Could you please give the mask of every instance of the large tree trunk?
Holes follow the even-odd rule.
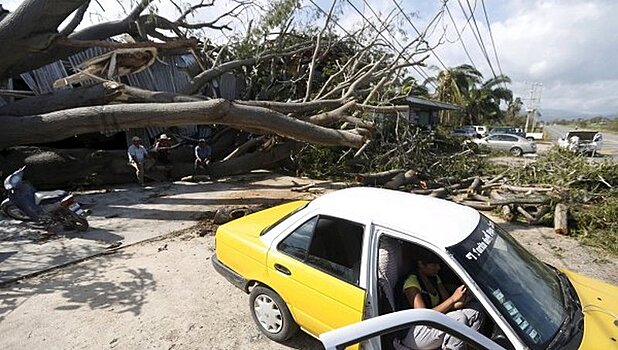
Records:
[[[125,104],[78,108],[31,116],[0,116],[0,125],[4,125],[0,133],[0,148],[18,145],[44,143],[61,140],[79,134],[115,129],[176,126],[202,124],[218,124],[227,125],[241,129],[261,130],[265,133],[273,133],[286,137],[319,145],[361,147],[365,138],[356,130],[334,130],[289,117],[280,113],[260,107],[242,105],[222,99],[208,101],[167,104]]]
[[[50,149],[34,147],[15,147],[5,151],[5,155],[0,160],[0,173],[4,177],[22,166],[26,165],[25,179],[29,181],[39,190],[81,187],[99,187],[105,185],[131,183],[136,182],[134,170],[128,163],[128,157],[125,150],[60,149]],[[222,177],[246,173],[258,169],[273,169],[283,160],[287,159],[298,144],[293,141],[277,145],[267,152],[254,152],[225,161],[211,163],[209,171],[213,177]],[[157,181],[178,180],[185,176],[193,174],[193,147],[185,146],[173,150],[170,157],[171,163],[168,168],[151,161],[145,175],[148,181]]]

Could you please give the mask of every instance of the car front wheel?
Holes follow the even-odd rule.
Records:
[[[257,286],[251,290],[249,301],[252,316],[259,329],[269,338],[278,342],[282,342],[289,339],[297,333],[299,329],[285,303],[277,293],[267,287]]]
[[[522,155],[523,154],[523,150],[521,148],[517,147],[513,147],[510,151],[510,153],[514,156],[518,157]]]

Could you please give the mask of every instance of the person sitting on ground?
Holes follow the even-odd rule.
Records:
[[[194,170],[197,171],[198,167],[207,170],[211,155],[212,151],[211,147],[207,144],[206,140],[202,138],[203,139],[199,139],[198,144],[195,148],[195,157]]]
[[[403,290],[406,300],[411,308],[429,308],[445,314],[455,320],[463,323],[475,330],[479,330],[482,325],[484,318],[478,302],[469,302],[466,285],[460,285],[450,296],[438,276],[441,260],[437,256],[429,252],[422,252],[416,259],[416,271],[405,280]],[[393,344],[396,349],[432,349],[436,348],[449,349],[465,349],[466,346],[463,341],[443,331],[427,326],[412,326],[402,341],[396,339]]]
[[[136,174],[138,181],[140,185],[144,185],[144,162],[148,154],[146,149],[141,143],[141,139],[137,136],[132,137],[132,145],[128,149],[129,164],[136,169]]]
[[[157,161],[161,164],[166,165],[170,164],[170,152],[172,148],[171,139],[165,134],[161,134],[159,138],[156,141],[153,149],[156,153],[156,157]]]

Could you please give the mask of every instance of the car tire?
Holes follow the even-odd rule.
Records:
[[[523,155],[523,150],[521,148],[517,147],[513,147],[512,149],[511,147],[510,153],[514,156],[519,157]]]
[[[532,137],[528,137],[526,138],[528,141],[532,141],[530,142],[534,141],[534,138]]]
[[[252,289],[249,299],[249,304],[252,317],[255,322],[262,333],[272,340],[278,342],[282,342],[287,340],[294,336],[298,331],[299,327],[293,318],[286,304],[283,300],[277,293],[270,289],[262,286],[257,286]]]

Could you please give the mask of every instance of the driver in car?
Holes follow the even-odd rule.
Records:
[[[450,296],[438,275],[441,261],[437,256],[429,252],[422,252],[416,259],[416,269],[404,282],[403,291],[406,300],[411,308],[429,308],[445,314],[455,320],[465,324],[475,330],[479,330],[483,323],[484,316],[480,309],[478,302],[469,302],[469,296],[465,285],[459,286]],[[443,331],[427,326],[412,326],[403,340],[395,339],[393,344],[396,349],[466,349],[465,343]]]

